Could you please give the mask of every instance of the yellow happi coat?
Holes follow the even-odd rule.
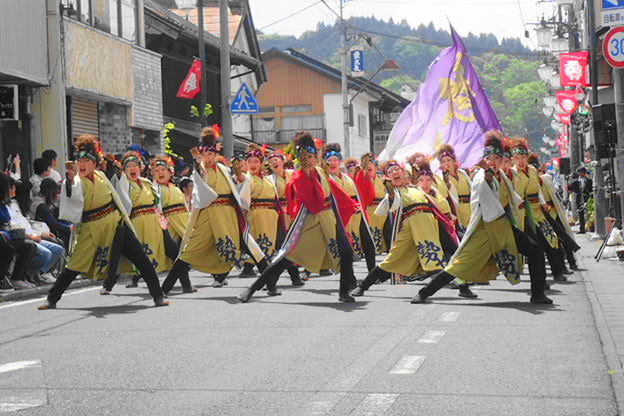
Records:
[[[520,202],[518,197],[514,192],[510,182],[506,181],[502,172],[488,185],[484,178],[484,171],[480,170],[475,176],[471,191],[471,202],[473,213],[470,223],[458,249],[451,259],[445,271],[455,277],[465,281],[474,282],[484,282],[495,279],[500,272],[513,284],[518,283],[521,263],[519,253],[513,233],[512,224],[515,220],[512,213]]]
[[[452,215],[450,205],[447,199],[443,197],[441,192],[436,188],[432,186],[431,193],[430,191],[429,196],[436,205],[439,210],[446,216],[450,219]]]
[[[327,178],[326,172],[321,168],[317,166],[316,171],[318,172],[322,189],[325,196],[325,203],[324,208],[321,212],[314,214],[308,212],[303,221],[303,225],[301,226],[300,235],[295,246],[287,252],[286,258],[292,262],[300,265],[312,272],[317,273],[322,269],[331,269],[337,272],[340,272],[340,259],[336,235],[336,216],[331,207],[331,190]],[[295,227],[298,225],[294,223],[291,228]]]
[[[139,178],[139,183],[135,182],[129,182],[129,196],[132,203],[132,209],[129,215],[136,232],[137,238],[142,245],[147,256],[157,272],[165,271],[170,269],[172,264],[165,254],[165,249],[163,233],[160,223],[160,217],[157,208],[158,198],[152,183],[147,179],[143,178]],[[129,273],[133,271],[133,266],[127,261],[122,262],[121,272],[125,273]]]
[[[515,169],[513,178],[514,187],[519,196],[525,201],[525,208],[520,210],[520,214],[519,225],[523,231],[528,215],[531,223],[541,231],[550,247],[555,248],[559,248],[559,240],[553,228],[546,220],[542,207],[546,202],[541,191],[541,179],[537,170],[532,166],[528,166],[526,171],[522,171]]]
[[[360,230],[361,223],[363,219],[363,212],[360,210],[353,214],[345,228],[351,240],[354,252],[359,258],[364,258],[364,249],[362,243],[362,238]],[[341,189],[355,201],[359,202],[357,191],[354,181],[345,174],[341,173],[338,175],[331,175],[331,178],[339,185]]]
[[[369,228],[371,232],[376,249],[377,255],[387,251],[385,240],[383,236],[383,231],[384,225],[388,217],[375,214],[375,211],[387,193],[382,179],[379,175],[375,175],[373,182],[375,193],[375,200],[367,208],[368,220]]]
[[[179,258],[188,263],[195,269],[205,273],[220,274],[229,272],[234,265],[241,266],[240,236],[237,216],[234,206],[232,191],[230,184],[224,173],[219,167],[207,168],[206,175],[202,178],[218,196],[211,204],[204,208],[195,208],[191,217],[188,230],[184,237],[183,244]]]
[[[176,241],[181,241],[188,226],[190,215],[186,207],[186,203],[184,195],[178,187],[172,184],[168,184],[166,185],[158,185],[158,188],[163,215],[164,215],[167,221],[167,229],[171,236]]]
[[[379,264],[380,268],[388,272],[406,276],[420,274],[426,271],[442,270],[446,265],[443,250],[440,242],[438,222],[431,210],[431,205],[426,195],[421,190],[411,187],[395,188],[395,198],[400,198],[401,204],[401,212],[399,228],[389,252],[385,259]]]
[[[285,194],[286,185],[289,182],[293,172],[293,170],[284,169],[285,178],[275,173],[271,174],[270,177],[277,190],[277,194],[283,211],[286,212],[287,202]],[[285,215],[284,221],[287,230],[290,226],[291,220],[290,216]]]
[[[83,213],[101,208],[102,215],[98,215],[91,220],[85,220],[84,215],[82,222],[75,223],[72,248],[66,266],[70,270],[78,272],[84,277],[103,281],[107,276],[113,241],[117,228],[122,222],[122,213],[114,206],[118,206],[113,197],[113,189],[105,175],[101,172],[95,170],[93,179],[83,178],[76,178],[80,183],[83,201]],[[61,215],[64,220],[71,218]],[[61,191],[65,194],[65,185]],[[61,205],[61,214],[64,209]]]
[[[276,189],[273,183],[265,176],[260,176],[252,174],[247,174],[251,184],[251,203],[250,210],[247,216],[250,227],[251,234],[262,250],[267,257],[272,257],[277,248],[277,233],[279,216],[275,208],[276,193]]]
[[[468,175],[464,174],[458,169],[457,176],[455,176],[449,173],[446,174],[449,181],[457,193],[457,204],[456,209],[457,219],[460,225],[465,229],[469,225],[471,213],[470,200],[470,190],[471,186]]]

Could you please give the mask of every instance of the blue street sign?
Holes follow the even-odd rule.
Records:
[[[351,53],[351,71],[354,72],[364,72],[365,70],[364,59],[364,51],[360,50],[352,50]]]
[[[602,9],[605,10],[611,9],[624,8],[624,0],[602,0]]]
[[[257,102],[250,88],[246,83],[242,83],[231,105],[231,113],[236,114],[251,114],[258,113],[259,107]]]

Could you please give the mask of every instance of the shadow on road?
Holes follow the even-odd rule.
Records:
[[[544,305],[532,304],[528,302],[520,302],[516,301],[504,302],[487,302],[461,303],[455,303],[435,302],[435,299],[431,299],[433,300],[432,304],[446,304],[456,306],[463,306],[486,307],[495,308],[512,309],[537,315],[542,314],[545,312],[561,312],[564,310],[559,308],[556,304]],[[441,297],[436,299],[442,299]]]
[[[339,311],[346,312],[352,312],[366,307],[369,302],[367,301],[361,301],[359,300],[354,303],[343,303],[336,300],[331,302],[294,302],[290,303],[284,302],[271,302],[271,304],[280,304],[292,306],[301,306],[320,307],[331,308]]]
[[[88,317],[104,318],[109,315],[135,313],[142,310],[154,307],[150,305],[116,305],[114,306],[88,307],[86,308],[56,308],[59,310],[71,310],[88,312]]]

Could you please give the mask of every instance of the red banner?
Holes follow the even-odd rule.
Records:
[[[564,113],[571,114],[576,108],[578,104],[578,100],[577,99],[575,90],[564,90],[562,91],[557,91],[556,96],[560,106]]]
[[[192,99],[200,92],[201,88],[202,65],[201,60],[195,59],[186,77],[180,86],[176,96],[179,98]]]
[[[560,80],[561,86],[588,86],[588,66],[589,52],[571,52],[569,53],[562,53],[559,55],[560,61]]]
[[[560,147],[564,147],[568,145],[568,139],[565,135],[561,135],[556,139],[555,144]]]
[[[557,114],[557,116],[560,122],[564,125],[570,125],[571,121],[571,117],[570,114],[560,113],[561,114]]]

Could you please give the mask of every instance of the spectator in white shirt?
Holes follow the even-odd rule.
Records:
[[[60,174],[56,169],[57,165],[57,153],[51,149],[47,149],[42,154],[42,158],[48,160],[50,163],[51,170],[50,173],[50,177],[58,183],[62,183],[62,178]]]
[[[31,191],[31,199],[33,199],[39,195],[40,187],[41,183],[45,178],[50,176],[51,172],[51,168],[50,161],[46,159],[40,158],[36,158],[33,163],[34,173],[29,180],[32,186]]]

